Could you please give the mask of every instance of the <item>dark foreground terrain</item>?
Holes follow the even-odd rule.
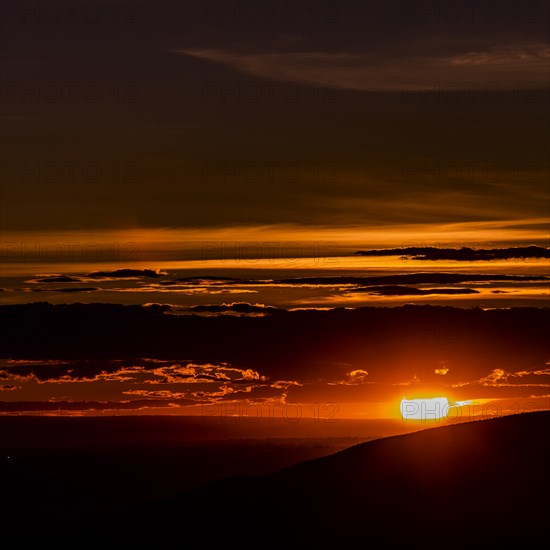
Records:
[[[396,542],[410,548],[437,546],[445,548],[494,548],[501,544],[514,544],[517,548],[542,546],[549,541],[548,510],[550,447],[550,412],[535,412],[438,428],[366,442],[325,457],[306,461],[269,475],[233,477],[193,487],[174,498],[123,507],[115,512],[89,514],[40,528],[41,537],[52,537],[61,544],[84,546],[123,544],[125,548],[150,542],[153,547],[191,547],[190,538],[202,540],[209,549],[232,541],[240,548],[379,548]]]
[[[419,429],[419,424],[387,420],[341,420],[326,422],[310,418],[291,423],[280,418],[152,416],[70,417],[0,416],[0,465],[2,521],[7,525],[22,524],[24,534],[28,525],[46,525],[45,534],[57,526],[70,524],[73,520],[141,503],[170,498],[204,483],[229,477],[248,475],[264,475],[303,461],[328,455],[364,441]]]

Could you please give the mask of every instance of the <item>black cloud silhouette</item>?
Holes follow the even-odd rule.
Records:
[[[398,285],[389,285],[385,286],[371,286],[364,288],[352,289],[351,292],[362,292],[388,296],[424,295],[441,294],[449,295],[470,294],[478,294],[479,291],[467,288],[434,288],[428,289],[402,286]]]
[[[57,275],[55,276],[51,276],[38,278],[33,280],[32,282],[49,283],[60,283],[77,282],[81,282],[82,279],[63,275]]]
[[[136,278],[157,278],[163,275],[161,273],[151,269],[144,269],[140,270],[136,269],[118,269],[120,270],[106,271],[98,271],[87,274],[85,277],[97,279],[113,279]]]
[[[426,273],[410,273],[394,275],[357,277],[347,276],[306,277],[287,279],[274,280],[273,283],[279,284],[302,285],[354,285],[363,286],[397,284],[451,284],[469,282],[487,282],[510,281],[522,282],[535,281],[550,281],[550,277],[545,276],[525,275],[474,274],[460,273],[436,273],[428,272]]]
[[[459,249],[449,248],[425,247],[409,247],[389,249],[369,250],[361,250],[356,252],[357,255],[368,256],[403,256],[419,260],[444,260],[467,261],[482,261],[537,258],[550,258],[550,249],[545,248],[538,246],[530,246],[526,247],[518,247],[494,249],[474,249],[467,247],[463,247]]]

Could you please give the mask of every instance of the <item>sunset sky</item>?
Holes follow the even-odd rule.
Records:
[[[494,242],[511,238],[500,230],[513,226],[519,239],[525,230],[530,241],[548,239],[548,120],[549,51],[546,2],[483,2],[461,6],[453,2],[231,2],[88,2],[47,2],[35,12],[17,2],[3,2],[2,115],[2,230],[31,232],[92,230],[200,229],[271,226],[287,235],[283,223],[311,231],[321,227],[366,230],[397,226],[404,232],[397,240],[433,239],[431,229],[467,222],[474,231],[490,222]]]
[[[91,1],[79,2],[2,2],[1,7],[0,158],[1,314],[9,328],[0,358],[0,411],[104,411],[180,414],[235,414],[247,407],[246,414],[335,415],[340,418],[398,417],[402,397],[448,397],[449,401],[497,402],[502,408],[550,408],[550,351],[541,331],[549,303],[550,187],[549,144],[550,49],[547,2],[397,2]],[[505,257],[473,260],[422,258],[402,250],[366,256],[356,252],[408,248],[511,250]],[[513,247],[538,247],[514,257]]]

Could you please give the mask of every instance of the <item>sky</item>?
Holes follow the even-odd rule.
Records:
[[[291,422],[314,417],[330,422],[348,418],[399,418],[399,404],[403,398],[413,399],[444,396],[459,406],[445,415],[451,422],[464,415],[466,420],[481,414],[488,416],[548,407],[550,375],[546,330],[548,311],[541,308],[468,309],[409,305],[402,308],[314,309],[295,311],[246,306],[228,308],[220,314],[212,306],[187,312],[160,305],[126,306],[102,303],[54,305],[42,303],[4,307],[0,312],[5,330],[4,354],[10,358],[0,361],[0,375],[3,391],[2,411],[107,411],[113,414],[126,412],[242,416],[256,418],[286,418]]]
[[[464,3],[440,1],[201,1],[144,1],[20,2],[7,0],[0,5],[0,301],[10,336],[0,352],[0,411],[95,410],[200,414],[224,406],[278,406],[279,416],[290,404],[309,416],[324,412],[354,418],[398,416],[400,398],[442,394],[458,402],[505,403],[505,408],[549,407],[549,350],[540,328],[548,319],[550,220],[550,49],[549,4],[538,0]],[[504,256],[492,256],[494,249],[506,249]],[[464,258],[456,250],[471,248]]]
[[[432,232],[452,224],[493,224],[492,240],[505,241],[510,222],[528,229],[530,241],[540,242],[548,238],[548,91],[550,54],[546,2],[481,2],[462,6],[454,2],[131,2],[3,2],[1,113],[2,161],[1,226],[7,241],[14,231],[18,242],[51,232],[97,232],[178,230],[181,243],[191,238],[188,230],[212,231],[268,227],[272,232],[306,231],[377,231],[389,225],[411,230],[411,240],[434,240]]]

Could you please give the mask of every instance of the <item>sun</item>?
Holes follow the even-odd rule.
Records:
[[[423,421],[430,420],[438,420],[448,415],[451,405],[446,397],[436,397],[434,398],[427,398],[411,399],[403,398],[400,404],[400,408],[401,414],[404,420],[419,420]]]

